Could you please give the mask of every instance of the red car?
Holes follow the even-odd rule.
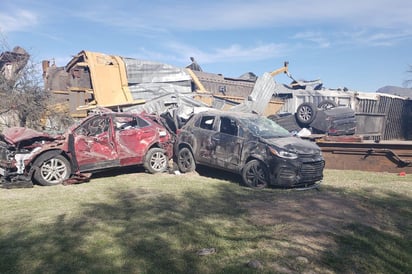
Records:
[[[5,188],[15,185],[26,185],[29,181],[32,187],[32,182],[47,186],[59,184],[74,175],[80,175],[85,172],[91,173],[117,167],[137,165],[143,165],[146,170],[151,173],[164,172],[167,168],[173,152],[173,140],[170,134],[154,116],[143,114],[121,113],[111,112],[89,116],[78,125],[72,127],[63,135],[53,136],[26,128],[9,128],[4,130],[0,137],[0,180]]]

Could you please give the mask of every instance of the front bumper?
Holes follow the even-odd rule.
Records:
[[[316,159],[311,161],[287,160],[282,160],[276,163],[272,163],[270,170],[270,183],[275,186],[288,187],[307,187],[316,183],[323,179],[323,172],[325,164],[324,159]]]

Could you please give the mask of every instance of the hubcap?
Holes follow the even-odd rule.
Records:
[[[51,183],[59,183],[65,179],[67,175],[67,169],[65,163],[59,159],[51,159],[47,161],[41,166],[41,175],[44,179],[45,180]]]
[[[181,152],[180,155],[179,159],[182,166],[187,169],[188,168],[190,167],[192,163],[191,158],[188,152],[187,151],[185,152]]]
[[[150,163],[152,168],[156,170],[161,170],[167,165],[167,161],[166,157],[163,153],[159,152],[157,152],[152,156],[151,161]]]
[[[265,172],[259,164],[253,164],[255,165],[251,166],[246,175],[249,183],[253,186],[256,187],[264,187],[266,184]]]
[[[310,119],[312,116],[313,115],[311,109],[308,107],[302,107],[299,114],[302,119],[306,121],[310,120]]]

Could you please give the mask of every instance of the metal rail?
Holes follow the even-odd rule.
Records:
[[[404,172],[408,172],[412,173],[412,142],[396,143],[385,144],[377,143],[352,143],[348,142],[344,143],[334,142],[318,142],[326,162],[326,168],[332,169],[351,170],[358,170],[382,172],[397,173]]]

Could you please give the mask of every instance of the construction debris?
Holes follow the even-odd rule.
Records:
[[[18,74],[26,65],[28,61],[30,56],[23,48],[17,46],[11,51],[6,51],[0,54],[0,73],[4,76],[6,80],[11,81],[15,81]]]

